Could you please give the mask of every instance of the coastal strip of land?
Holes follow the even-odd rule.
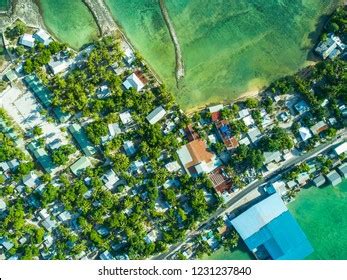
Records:
[[[43,28],[44,24],[42,19],[37,1],[33,0],[16,0],[11,2],[11,7],[6,15],[4,14],[0,16],[0,32],[3,32],[5,28],[16,20],[19,19],[27,24],[28,26],[36,28]]]
[[[159,0],[160,8],[161,12],[170,34],[170,36],[173,42],[175,50],[176,60],[176,79],[178,83],[184,76],[185,75],[184,66],[182,53],[177,34],[176,33],[175,29],[168,13],[164,0]]]
[[[82,0],[89,9],[94,17],[97,24],[99,28],[101,35],[108,35],[113,33],[118,29],[116,24],[113,18],[105,4],[103,0]]]

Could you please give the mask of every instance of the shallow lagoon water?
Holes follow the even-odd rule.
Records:
[[[175,89],[175,63],[174,50],[166,27],[160,13],[158,1],[152,0],[105,0],[118,23],[120,24],[131,41],[149,63],[170,88],[174,91],[180,104],[185,109],[196,107],[210,102],[233,99],[248,91],[258,89],[262,87],[278,77],[292,73],[305,64],[309,52],[317,36],[311,32],[315,31],[322,15],[329,13],[339,0],[232,0],[165,0],[170,15],[173,21],[181,44],[186,71],[186,76],[179,90]]]
[[[98,28],[91,13],[81,0],[40,0],[40,6],[43,16],[45,24],[52,33],[60,40],[68,44],[75,49],[82,47],[83,45],[91,42],[98,37],[99,33]]]
[[[9,0],[0,0],[0,11],[6,11],[8,8],[9,4]]]

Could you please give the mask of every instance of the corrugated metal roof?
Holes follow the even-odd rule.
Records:
[[[283,260],[301,260],[313,252],[313,248],[312,247],[299,225],[289,212],[290,211],[286,211],[262,228],[256,233],[245,240],[245,242],[249,249],[253,251],[261,245],[261,249],[266,251],[272,259]]]
[[[271,221],[286,211],[287,209],[279,195],[275,193],[253,206],[237,217],[231,221],[232,224],[244,240],[253,235],[254,234]]]

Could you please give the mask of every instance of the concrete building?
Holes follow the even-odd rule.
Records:
[[[323,121],[320,121],[314,125],[310,127],[311,132],[315,135],[319,135],[322,132],[328,129],[329,128],[327,124]]]
[[[343,142],[345,143],[341,144],[334,149],[334,151],[335,155],[339,156],[343,154],[347,151],[347,142]]]
[[[80,176],[85,170],[87,168],[91,166],[91,162],[90,161],[87,157],[83,156],[70,166],[70,169],[72,173],[76,176]]]
[[[252,144],[256,144],[261,138],[263,136],[258,127],[257,127],[250,129],[247,134],[247,135],[250,140]]]
[[[303,142],[304,140],[304,142],[308,140],[313,136],[309,129],[305,127],[300,127],[299,130],[299,134]]]
[[[149,115],[148,114],[146,118],[149,123],[153,125],[154,124],[161,120],[166,114],[166,110],[161,106],[157,106]]]
[[[112,191],[115,186],[116,188],[117,181],[118,183],[120,179],[119,178],[116,174],[111,168],[110,170],[105,173],[101,178],[102,181],[107,188]]]
[[[29,48],[33,48],[35,45],[35,37],[34,39],[33,35],[29,34],[24,34],[20,37],[19,41],[19,45],[20,44],[24,46]]]
[[[310,109],[310,108],[308,104],[303,100],[300,101],[294,105],[294,107],[299,114],[301,115],[311,110]]]
[[[129,111],[126,111],[119,114],[119,116],[121,121],[124,125],[128,125],[132,123],[133,121],[132,117]]]
[[[34,39],[35,39],[39,42],[45,45],[46,46],[47,46],[53,41],[51,37],[45,30],[41,29],[40,29],[33,35]]]
[[[72,135],[75,140],[82,151],[86,156],[91,156],[95,154],[96,152],[96,150],[94,146],[92,145],[83,129],[79,124],[73,124],[68,127],[69,132],[72,134]]]
[[[144,88],[145,85],[138,75],[135,73],[134,73],[127,77],[127,79],[123,82],[123,86],[128,90],[132,88],[139,92],[140,91]]]
[[[322,175],[321,175],[317,176],[317,177],[313,179],[313,183],[316,187],[320,187],[324,185],[326,181],[325,177]]]
[[[328,58],[333,59],[339,55],[345,49],[345,45],[344,45],[339,37],[334,35],[333,33],[329,33],[327,38],[326,40],[319,43],[315,50],[323,59],[327,59]]]
[[[70,65],[66,60],[51,60],[48,64],[49,67],[51,71],[54,75],[56,75],[58,74],[66,71]]]
[[[269,259],[278,260],[301,260],[312,253],[313,249],[302,230],[296,221],[292,216],[283,202],[279,195],[276,192],[253,206],[235,218],[231,220],[231,223],[237,231],[249,249],[257,259],[265,260]]]
[[[342,181],[342,179],[340,175],[334,170],[330,172],[326,175],[328,181],[331,185],[335,186],[341,183]]]
[[[342,164],[337,168],[338,170],[338,171],[343,178],[347,179],[347,162],[346,162]]]
[[[209,173],[221,165],[220,160],[216,156],[216,155],[209,151],[208,152],[206,144],[202,139],[197,139],[181,147],[177,152],[177,153],[182,164],[187,173],[191,175],[198,175],[204,173]]]

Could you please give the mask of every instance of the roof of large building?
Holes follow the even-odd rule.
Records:
[[[287,210],[287,209],[282,200],[278,194],[274,194],[263,200],[258,203],[231,221],[233,225],[243,239],[246,239],[257,232],[264,226],[272,220],[280,215]]]
[[[301,260],[313,252],[313,249],[304,233],[289,211],[286,211],[266,225],[255,234],[245,240],[246,245],[251,249],[252,249],[257,257],[263,259],[288,260]]]
[[[259,202],[231,221],[232,224],[243,239],[250,250],[260,259],[303,259],[313,251],[312,247],[298,224],[287,209],[279,195],[276,193]]]
[[[76,141],[83,152],[86,156],[92,156],[96,151],[94,147],[90,142],[87,137],[82,127],[78,124],[73,124],[69,126],[68,129],[73,136]]]
[[[45,86],[42,83],[37,77],[36,75],[29,75],[24,78],[24,80],[29,89],[34,93],[35,97],[39,99],[39,100],[45,108],[48,108],[52,103],[52,98],[53,96],[50,90]]]
[[[341,175],[343,175],[345,178],[347,175],[347,162],[346,162],[342,164],[338,167],[338,169]]]
[[[36,160],[44,170],[44,171],[49,173],[56,167],[51,158],[48,154],[45,149],[40,147],[34,143],[33,142],[28,145],[28,148],[31,153],[32,153]]]

